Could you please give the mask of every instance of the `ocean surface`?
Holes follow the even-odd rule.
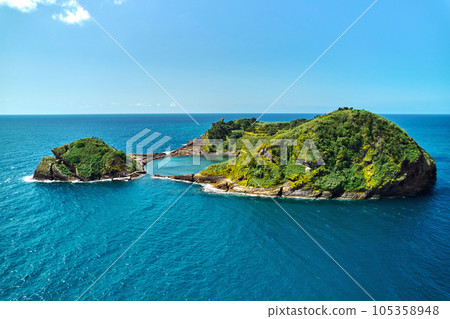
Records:
[[[200,186],[152,178],[151,174],[131,182],[65,183],[40,183],[29,181],[42,156],[51,155],[51,148],[85,137],[99,137],[114,147],[125,150],[127,140],[146,128],[171,139],[157,150],[174,149],[199,136],[214,122],[223,117],[228,120],[246,116],[241,114],[196,114],[199,127],[187,115],[83,115],[61,116],[0,116],[0,300],[76,300],[82,295],[81,300],[369,300],[368,296],[270,199],[205,193]],[[310,233],[361,286],[377,300],[450,300],[450,115],[386,115],[399,125],[435,158],[439,172],[436,186],[427,194],[410,198],[362,201],[318,200],[279,200],[280,204]],[[211,163],[204,160],[200,166],[193,166],[191,158],[175,158],[162,167],[156,163],[147,170],[163,174],[194,173]],[[268,114],[261,119],[266,121],[289,120],[301,117],[311,118],[312,114]],[[164,212],[163,216],[99,279],[100,275]]]

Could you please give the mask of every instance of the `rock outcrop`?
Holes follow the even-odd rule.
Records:
[[[95,138],[86,138],[52,149],[53,156],[47,156],[42,158],[34,173],[34,180],[44,180],[69,182],[78,181],[115,180],[129,180],[143,176],[145,173],[141,165],[134,160],[126,156],[124,152],[115,149],[99,139]]]

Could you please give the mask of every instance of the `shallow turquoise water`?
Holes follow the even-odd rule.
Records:
[[[114,146],[124,150],[126,140],[146,127],[173,138],[168,143],[173,149],[201,134],[223,115],[206,114],[195,116],[201,125],[197,126],[185,115],[33,116],[0,116],[0,144],[2,152],[0,159],[0,300],[74,300],[159,216],[188,188],[188,184],[146,177],[130,182],[109,182],[78,184],[25,182],[24,178],[32,174],[41,157],[50,154],[50,148],[83,137],[97,136]],[[194,185],[84,296],[84,300],[368,300],[367,296],[270,199],[206,193]],[[438,180],[434,189],[427,194],[412,198],[371,201],[280,200],[281,204],[376,300],[445,300],[450,298],[450,183],[450,116],[387,115],[404,129],[435,158],[438,168]],[[158,171],[162,174],[193,173],[201,168],[192,167],[190,158],[176,158]],[[264,120],[289,120],[300,115],[265,115]],[[243,115],[225,115],[226,119],[239,118]]]

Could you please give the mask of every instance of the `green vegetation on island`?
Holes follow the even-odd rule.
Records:
[[[342,108],[336,111],[307,120],[301,119],[285,123],[255,122],[255,119],[243,119],[226,122],[222,120],[213,124],[203,137],[207,144],[209,139],[224,139],[224,151],[235,153],[236,158],[223,163],[211,165],[198,176],[223,176],[231,180],[234,185],[245,187],[264,188],[283,187],[282,193],[291,193],[297,190],[307,190],[319,196],[332,197],[348,196],[358,198],[364,198],[380,196],[396,196],[413,194],[427,188],[436,179],[436,168],[433,158],[425,151],[399,126],[383,117],[367,111],[348,108]],[[283,164],[280,145],[274,145],[273,140],[280,139],[295,140],[296,145],[287,146],[287,161]],[[319,159],[312,149],[303,149],[311,140],[318,149],[324,165],[318,164]],[[204,151],[215,151],[217,146],[212,143],[204,147]],[[249,141],[255,149],[247,148]],[[230,143],[234,138],[236,143]]]
[[[84,138],[52,149],[53,156],[47,156],[42,159],[35,172],[34,178],[40,180],[52,180],[71,181],[75,180],[88,181],[117,178],[136,177],[143,172],[138,163],[134,160],[128,157],[125,153],[110,146],[100,139],[96,138]]]

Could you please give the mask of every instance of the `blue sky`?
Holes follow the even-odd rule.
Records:
[[[186,109],[191,113],[263,112],[374,0],[294,0],[290,1],[264,0],[215,1],[135,0],[78,0],[86,11],[81,10],[68,0],[0,0],[0,114],[159,113],[182,112],[103,32],[89,17],[93,17],[121,43]],[[380,0],[270,111],[276,113],[318,113],[330,111],[340,106],[363,108],[380,113],[450,113],[450,0]]]

